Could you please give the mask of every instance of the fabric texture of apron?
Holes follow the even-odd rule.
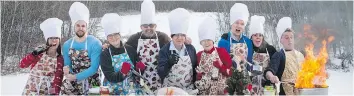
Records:
[[[32,69],[30,72],[29,78],[27,82],[23,91],[22,95],[49,95],[49,89],[53,87],[51,87],[51,82],[53,82],[54,78],[55,70],[57,66],[57,58],[55,57],[50,57],[46,54],[44,53],[40,60],[37,63]]]
[[[160,49],[157,33],[155,33],[157,39],[141,39],[141,36],[139,38],[138,42],[137,51],[139,58],[139,60],[145,64],[146,65],[146,69],[143,75],[143,77],[147,78],[148,79],[147,86],[151,88],[149,89],[155,93],[156,93],[155,91],[160,88],[161,88],[160,78],[157,73],[157,60]],[[146,93],[143,94],[147,95],[153,95],[155,94],[150,94],[145,91]],[[142,35],[143,33],[140,34]]]
[[[112,83],[105,79],[103,83],[104,86],[109,86],[112,90],[113,88],[113,95],[142,95],[142,91],[139,89],[141,89],[139,84],[135,83],[134,78],[131,76],[134,75],[130,72],[131,73],[128,73],[127,77],[123,82],[113,83]],[[125,51],[126,52],[121,54],[112,56],[110,48],[109,49],[110,55],[112,59],[112,66],[114,67],[114,71],[116,72],[120,72],[122,65],[125,62],[129,62],[127,63],[131,64],[131,69],[134,69],[134,66],[128,54],[127,53],[126,49],[124,48]],[[132,85],[133,87],[133,88],[131,87]],[[129,83],[132,82],[134,83]]]
[[[263,73],[265,69],[268,65],[270,61],[270,57],[268,53],[268,51],[266,48],[266,53],[260,53],[254,52],[252,59],[253,61],[252,70],[253,68],[252,73],[253,73],[252,76],[252,90],[251,94],[255,94],[259,95],[263,94],[263,90],[262,83],[265,82],[265,78],[263,77]]]
[[[236,92],[233,94],[248,94],[249,92],[247,89],[247,85],[251,83],[250,76],[250,74],[246,67],[248,66],[245,64],[249,64],[247,60],[248,51],[248,47],[244,39],[244,43],[232,43],[231,40],[231,36],[229,41],[231,46],[230,51],[230,55],[232,59],[232,61],[236,62],[237,66],[238,67],[234,69],[233,76],[230,78],[228,78],[230,82],[236,83],[233,85]]]
[[[302,56],[298,56],[299,54],[295,51],[287,51],[289,52],[285,52],[286,57],[285,62],[286,60],[285,65],[284,71],[281,78],[282,82],[283,81],[295,80],[297,78],[297,74],[301,69],[301,65],[299,60],[302,60],[298,58]],[[284,91],[286,95],[295,95],[294,89],[294,85],[286,84],[282,84]]]
[[[220,59],[216,49],[210,54],[208,54],[204,52],[201,55],[201,59],[199,65],[196,69],[197,74],[198,73],[202,72],[206,74],[201,78],[201,80],[196,81],[195,84],[199,91],[199,93],[197,94],[204,95],[224,95],[224,90],[227,86],[226,83],[226,79],[227,77],[223,75],[219,72],[219,69],[214,66],[213,63],[216,60],[220,61]],[[217,79],[212,79],[212,75],[215,74],[217,74]]]
[[[100,81],[99,74],[100,70],[98,70],[95,74],[91,76],[86,79],[79,81],[70,81],[66,79],[63,80],[63,83],[61,89],[61,94],[80,95],[87,95],[90,88],[94,87],[95,86],[100,86]],[[76,74],[81,72],[87,69],[91,66],[91,62],[89,56],[88,57],[87,43],[87,39],[85,42],[85,49],[83,50],[76,50],[73,48],[72,47],[74,40],[73,38],[71,44],[69,51],[69,54],[72,64],[71,66],[73,73],[70,74]]]
[[[198,94],[196,93],[190,93],[193,92],[195,88],[194,89],[194,84],[192,83],[193,77],[193,69],[191,60],[189,56],[190,55],[180,56],[178,63],[174,65],[171,68],[171,69],[166,77],[165,77],[163,86],[166,87],[175,87],[180,88],[184,90],[190,94]],[[173,54],[178,54],[174,52],[173,51],[175,50],[171,50],[172,55]],[[186,49],[187,55],[188,53]]]

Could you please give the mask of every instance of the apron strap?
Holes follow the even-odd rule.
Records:
[[[139,55],[139,49],[140,51],[139,47],[140,49],[139,44],[139,40],[140,40],[143,33],[143,31],[142,31],[139,37],[138,41],[138,45],[136,51]],[[159,40],[156,32],[155,31],[155,35],[157,39],[156,38],[157,42],[157,48],[160,48],[159,41],[157,40]]]
[[[155,31],[154,33],[158,41],[158,39],[157,32]],[[139,38],[140,40],[143,33],[143,31],[141,31],[141,34],[140,34]]]
[[[125,80],[123,80],[123,86],[126,86],[127,85],[127,83],[130,83],[128,81],[129,80],[130,76],[127,76],[127,78],[125,78]],[[109,52],[112,60],[114,59],[111,52],[111,49],[110,48],[108,48],[109,49]],[[125,52],[124,53],[122,53],[123,55],[125,53],[127,54],[128,53],[124,45],[123,45],[123,48],[124,48]],[[130,58],[128,54],[128,58]],[[132,65],[134,67],[134,65]],[[113,62],[112,65],[113,65]],[[129,59],[130,60],[130,59]],[[103,82],[103,81],[102,81]],[[128,84],[129,85],[129,84]]]
[[[73,36],[72,41],[70,47],[71,48],[72,48],[74,41],[75,40]],[[85,50],[87,50],[87,38],[86,36],[85,45]]]

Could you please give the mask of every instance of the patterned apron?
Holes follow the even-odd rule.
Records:
[[[44,53],[40,60],[37,63],[30,72],[30,75],[26,85],[23,91],[22,95],[49,95],[49,89],[53,87],[50,86],[54,79],[54,76],[55,70],[57,66],[57,58],[55,57],[50,57],[46,54]]]
[[[175,87],[180,88],[186,91],[187,92],[193,92],[194,88],[194,84],[192,83],[193,75],[193,69],[191,60],[189,56],[189,55],[185,55],[187,56],[181,56],[178,61],[177,64],[173,65],[167,76],[165,77],[163,86],[166,87]],[[173,54],[178,54],[173,50],[171,50],[172,55]],[[191,94],[197,94],[195,93],[188,93]],[[188,54],[187,50],[186,49],[187,54]]]
[[[147,67],[143,75],[144,77],[148,79],[147,86],[151,87],[148,89],[154,92],[161,87],[160,78],[157,73],[157,60],[160,49],[157,33],[155,34],[157,39],[141,39],[141,36],[139,38],[138,42],[137,51],[139,58],[139,60],[145,64],[146,64]],[[145,95],[155,95],[147,92],[149,91],[146,91]],[[140,34],[142,35],[143,33]]]
[[[112,90],[113,88],[113,94],[111,95],[142,95],[142,91],[140,89],[140,85],[136,83],[135,82],[133,77],[131,76],[133,75],[132,73],[128,73],[127,77],[123,82],[113,83],[110,82],[105,79],[103,85],[104,86],[109,86]],[[120,72],[122,65],[125,62],[129,62],[131,65],[131,69],[134,69],[134,66],[131,60],[128,55],[126,50],[124,46],[125,53],[124,53],[117,55],[112,56],[110,48],[109,49],[110,55],[112,59],[112,66],[114,67],[114,71],[116,72]],[[131,83],[132,82],[134,83]]]
[[[210,54],[208,54],[204,52],[202,53],[201,58],[199,65],[196,69],[196,73],[203,72],[206,74],[202,77],[202,79],[195,82],[195,84],[199,91],[199,95],[222,95],[224,94],[224,90],[227,86],[225,82],[227,77],[218,72],[220,70],[213,65],[214,60],[216,60],[220,61],[219,56],[216,49]],[[217,74],[217,79],[215,80],[212,79],[213,75],[212,77],[213,74]]]
[[[285,65],[284,71],[281,78],[282,82],[283,81],[293,80],[297,78],[297,74],[301,69],[301,65],[299,61],[300,60],[302,60],[298,58],[302,56],[298,56],[298,53],[294,50],[295,51],[291,51],[285,52],[286,57],[285,62],[286,60]],[[286,95],[295,95],[294,89],[294,85],[286,84],[282,84],[282,86]]]
[[[253,67],[252,70],[252,90],[251,94],[258,95],[262,95],[260,94],[264,95],[263,94],[262,90],[263,92],[262,82],[265,82],[265,78],[263,77],[263,73],[265,69],[268,65],[270,61],[270,57],[267,49],[266,48],[266,53],[260,53],[254,52],[252,59],[254,64],[251,66]]]
[[[70,81],[65,78],[64,77],[63,83],[61,87],[61,92],[62,94],[79,95],[87,95],[90,88],[97,86],[100,86],[100,81],[99,74],[100,70],[98,70],[95,74],[81,81]],[[74,40],[73,38],[71,44],[69,51],[69,55],[72,63],[72,66],[71,67],[73,72],[70,72],[70,74],[76,74],[81,72],[89,68],[91,65],[90,59],[88,55],[87,44],[87,39],[85,42],[85,49],[80,51],[81,50],[76,50],[73,48],[72,47]]]
[[[232,60],[236,62],[237,66],[238,67],[234,69],[234,75],[237,77],[236,82],[242,82],[235,85],[235,91],[237,91],[233,94],[245,94],[243,93],[248,92],[247,87],[247,85],[251,82],[250,79],[250,74],[247,69],[247,65],[245,64],[249,64],[247,60],[248,51],[248,47],[244,39],[244,43],[232,43],[231,40],[232,39],[230,36],[230,41],[229,41],[231,46],[230,51],[230,53]],[[246,90],[241,90],[241,89],[245,89]],[[230,77],[229,79],[231,79]]]

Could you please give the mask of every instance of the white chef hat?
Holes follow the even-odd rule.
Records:
[[[214,42],[216,34],[217,30],[217,25],[214,19],[210,17],[205,18],[201,23],[200,23],[198,31],[199,39],[200,41],[208,39],[211,40],[213,40]]]
[[[280,19],[277,25],[276,30],[278,36],[279,42],[280,40],[282,35],[285,31],[286,29],[290,28],[291,30],[292,26],[292,21],[290,17],[284,17]]]
[[[236,21],[240,19],[244,21],[245,26],[246,26],[248,21],[249,13],[247,5],[246,5],[242,3],[236,3],[231,7],[230,12],[230,25],[231,25]]]
[[[108,13],[106,14],[102,17],[101,22],[103,29],[105,33],[106,39],[108,35],[111,34],[116,33],[120,33],[121,29],[121,24],[122,18],[116,13]]]
[[[155,15],[155,4],[151,1],[153,0],[144,0],[142,4],[141,5],[141,24],[156,24]]]
[[[71,6],[69,10],[69,14],[72,22],[72,25],[75,25],[77,21],[81,20],[85,21],[88,26],[89,22],[89,16],[90,14],[88,9],[83,3],[79,2],[74,2]]]
[[[254,34],[259,33],[264,34],[264,26],[265,20],[264,16],[259,16],[255,15],[251,17],[251,19],[250,23],[249,28],[248,27],[251,36]]]
[[[178,33],[186,34],[188,30],[190,15],[190,14],[186,9],[182,8],[178,8],[176,9],[175,9],[170,12],[168,17],[170,29],[171,35],[174,34],[180,34]]]
[[[57,18],[49,18],[47,19],[40,24],[40,28],[43,32],[45,39],[46,40],[48,40],[49,37],[57,37],[61,38],[61,34],[62,32],[61,28],[63,23],[63,21]]]

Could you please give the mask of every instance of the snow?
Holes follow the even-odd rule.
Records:
[[[352,87],[354,86],[353,83],[353,74],[354,76],[353,72],[351,72],[345,73],[336,71],[328,70],[328,72],[330,76],[327,82],[329,86],[329,93],[327,94],[332,95],[353,95],[354,88]]]
[[[335,65],[340,66],[341,65],[341,61],[343,60],[336,58],[331,58],[331,63]]]
[[[11,75],[5,76],[1,76],[1,88],[0,95],[4,96],[5,95],[21,95],[27,81],[29,74],[18,74],[16,75]]]

